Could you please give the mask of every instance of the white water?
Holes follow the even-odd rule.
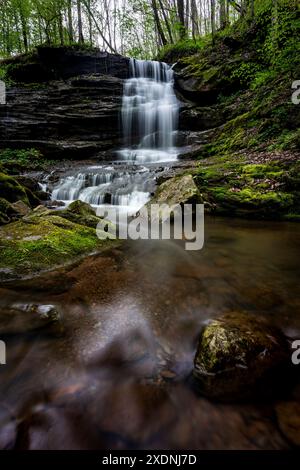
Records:
[[[130,170],[128,166],[120,168],[112,166],[103,165],[89,167],[76,174],[63,177],[54,188],[52,192],[52,200],[59,200],[68,204],[73,201],[78,199],[94,206],[111,205],[119,206],[132,212],[136,211],[148,201],[150,192],[154,190],[154,176],[147,168],[134,165]]]
[[[126,148],[119,152],[122,158],[139,163],[172,161],[176,160],[178,152],[174,144],[176,135],[179,105],[173,89],[173,70],[168,64],[152,61],[145,61],[130,59],[130,67],[131,77],[125,82],[122,106],[122,125]]]
[[[52,191],[52,200],[60,200],[67,204],[78,199],[95,206],[114,205],[133,213],[138,210],[149,200],[150,194],[154,189],[155,168],[151,168],[151,164],[176,160],[178,152],[175,146],[175,140],[178,116],[178,103],[173,88],[173,70],[166,64],[153,61],[145,61],[130,59],[130,66],[131,78],[125,81],[122,106],[122,124],[126,148],[118,152],[121,157],[121,162],[112,162],[108,165],[93,166],[63,177],[54,187]],[[149,166],[140,166],[144,163]]]

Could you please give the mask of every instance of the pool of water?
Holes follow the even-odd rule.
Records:
[[[35,449],[284,449],[291,445],[280,431],[276,417],[277,391],[268,403],[218,404],[197,395],[190,387],[187,379],[192,369],[197,339],[203,325],[212,318],[229,311],[244,311],[267,318],[282,329],[290,338],[300,338],[300,302],[297,276],[300,238],[300,228],[298,224],[254,222],[206,217],[205,223],[205,244],[201,251],[185,252],[183,241],[129,241],[108,252],[87,258],[72,267],[45,274],[38,278],[0,286],[0,319],[11,303],[55,305],[61,316],[61,328],[46,328],[32,332],[23,331],[3,337],[7,346],[7,364],[0,367],[0,448]],[[297,388],[285,400],[299,399]]]

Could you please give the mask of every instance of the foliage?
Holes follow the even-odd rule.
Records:
[[[27,149],[16,149],[6,148],[4,149],[0,149],[0,165],[5,168],[8,172],[13,173],[17,173],[23,170],[38,169],[44,169],[53,162],[44,160],[43,156],[39,150],[33,148]]]

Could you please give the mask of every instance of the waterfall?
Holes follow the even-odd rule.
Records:
[[[77,199],[84,201],[94,206],[109,205],[124,207],[133,212],[138,210],[148,201],[151,194],[155,189],[156,172],[154,163],[166,162],[176,160],[178,152],[175,146],[175,142],[179,105],[173,89],[173,69],[165,63],[130,59],[130,78],[125,81],[122,105],[122,123],[126,147],[118,152],[121,157],[122,161],[111,162],[109,166],[105,164],[93,166],[72,172],[71,171],[52,186],[52,200],[60,200],[67,204]]]
[[[147,202],[149,198],[149,194],[154,190],[154,174],[146,168],[134,165],[131,171],[127,166],[120,168],[111,166],[101,165],[97,167],[89,167],[82,171],[72,175],[64,176],[54,187],[52,191],[52,200],[58,200],[63,201],[67,204],[77,199],[88,203],[94,206],[98,206],[108,204],[118,206],[127,206],[134,211],[137,210]]]
[[[152,162],[158,162],[176,160],[177,152],[174,144],[177,127],[179,105],[173,89],[173,70],[169,65],[159,62],[130,59],[130,78],[125,81],[122,105],[122,121],[123,131],[126,148],[119,152],[122,158],[139,163]]]

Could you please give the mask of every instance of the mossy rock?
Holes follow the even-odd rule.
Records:
[[[8,213],[11,207],[10,203],[5,199],[4,198],[0,198],[0,225],[3,225],[9,223],[10,219],[9,215]]]
[[[149,218],[163,222],[169,220],[174,220],[175,214],[181,214],[182,206],[186,204],[190,206],[194,211],[196,204],[202,203],[202,197],[195,183],[192,175],[188,174],[184,175],[178,176],[169,179],[160,185],[153,198],[146,204],[147,214]]]
[[[0,228],[0,279],[4,280],[36,275],[41,271],[55,269],[53,268],[71,263],[83,255],[86,255],[93,252],[97,252],[109,247],[119,242],[112,240],[106,240],[107,234],[104,234],[102,241],[98,238],[95,229],[74,223],[57,215],[53,215],[49,216],[49,209],[43,212],[42,209],[33,212],[19,221],[11,223]]]
[[[9,176],[4,173],[0,173],[0,198],[4,198],[9,202],[16,202],[21,199],[24,203],[29,204],[28,196],[26,191],[13,177]]]
[[[76,200],[69,205],[66,209],[59,210],[59,212],[55,210],[53,211],[49,211],[47,215],[52,215],[57,216],[59,213],[59,216],[70,221],[87,227],[96,228],[102,219],[96,216],[95,210],[87,203],[83,202],[79,200]],[[108,220],[103,227],[106,232],[110,224]]]
[[[150,202],[152,204],[167,204],[171,206],[175,205],[192,204],[201,203],[202,199],[198,188],[195,183],[192,175],[188,174],[185,175],[177,176],[166,181],[160,185],[154,197]]]
[[[234,155],[230,155],[217,159],[212,159],[209,165],[200,164],[195,176],[195,180],[210,211],[216,214],[261,219],[284,219],[289,214],[299,214],[299,196],[297,190],[297,180],[299,173],[298,165],[293,162],[276,161],[257,164],[245,163]]]
[[[290,362],[290,356],[288,344],[286,339],[280,330],[253,316],[245,313],[233,313],[226,314],[207,325],[201,333],[195,358],[193,376],[200,392],[213,399],[229,401],[234,400],[241,400],[255,396],[260,396],[268,394],[276,383],[278,384],[287,370]]]

